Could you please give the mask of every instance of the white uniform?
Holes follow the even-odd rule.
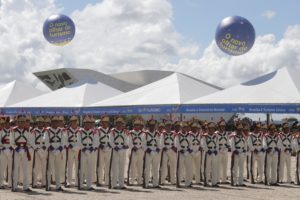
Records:
[[[113,128],[109,136],[110,144],[113,149],[112,156],[111,171],[111,184],[112,188],[117,188],[119,185],[119,189],[124,187],[124,177],[125,159],[126,151],[128,148],[128,139],[126,134],[124,130],[118,130],[115,128]]]
[[[32,182],[33,187],[37,185],[38,178],[41,180],[42,186],[45,186],[46,182],[46,160],[47,154],[45,142],[45,130],[43,129],[36,128],[32,130],[32,135],[35,145],[36,149],[34,151],[34,164],[32,174],[33,179]]]
[[[233,166],[231,166],[232,168],[232,184],[235,185],[240,185],[240,186],[244,184],[244,166],[247,150],[247,140],[244,135],[237,135],[235,132],[230,135],[230,142],[232,153],[232,159],[235,159],[231,161]]]
[[[291,181],[291,154],[293,149],[292,148],[292,134],[290,133],[281,133],[280,135],[282,147],[281,148],[280,158],[279,169],[279,182],[283,182],[284,172],[284,166],[286,166],[287,172],[287,182],[290,183]]]
[[[147,131],[145,133],[145,138],[143,146],[145,151],[144,158],[144,187],[147,188],[149,184],[150,177],[152,174],[152,183],[153,187],[158,187],[159,183],[159,172],[160,154],[159,152],[161,147],[160,140],[160,134],[157,130],[153,132]]]
[[[177,156],[177,149],[175,145],[175,141],[176,133],[173,131],[169,132],[163,131],[161,135],[160,143],[162,146],[162,157],[161,162],[162,160],[161,167],[161,183],[164,184],[167,176],[168,166],[169,164],[170,170],[170,180],[171,184],[176,184],[176,176]]]
[[[228,151],[230,148],[229,137],[229,133],[225,131],[223,132],[217,131],[219,132],[215,132],[218,134],[219,142],[219,154],[218,159],[219,173],[218,178],[220,178],[221,183],[223,183],[227,181],[227,175],[228,157]]]
[[[104,129],[103,127],[99,127],[98,131],[99,133],[99,141],[98,158],[98,183],[108,185],[109,183],[109,173],[111,153],[111,147],[109,143],[109,141],[110,129],[108,128]]]
[[[14,128],[13,128],[10,136],[10,140],[11,146],[15,149],[13,158],[14,158],[12,170],[13,170],[13,185],[12,183],[13,190],[16,190],[17,186],[17,182],[19,175],[19,169],[21,165],[22,167],[23,181],[23,189],[25,190],[29,189],[29,176],[28,178],[29,173],[28,169],[29,165],[29,160],[31,160],[31,158],[29,152],[29,147],[34,146],[34,142],[33,141],[32,136],[28,129],[21,129],[17,127],[16,127]]]
[[[192,151],[191,155],[192,163],[193,170],[192,171],[195,178],[195,182],[196,184],[200,183],[200,178],[201,156],[201,151],[200,153],[201,147],[201,139],[200,132],[194,132],[190,131],[189,134],[191,138],[191,147]]]
[[[277,183],[277,179],[278,173],[277,175],[278,169],[278,159],[280,151],[280,138],[275,133],[274,135],[266,134],[263,139],[263,145],[266,149],[265,168],[266,183],[272,185]]]
[[[204,184],[206,184],[211,180],[212,187],[213,186],[215,186],[218,182],[219,169],[218,162],[219,141],[218,135],[217,133],[209,134],[207,133],[203,135],[201,143],[202,145],[203,150],[205,153],[205,159],[204,174],[205,178],[204,180]]]
[[[83,128],[81,128],[79,134],[77,134],[78,138],[78,143],[81,149],[80,163],[80,167],[79,176],[80,180],[79,184],[80,188],[83,188],[84,176],[86,180],[87,189],[90,189],[92,186],[92,176],[95,169],[95,151],[97,148],[99,144],[98,142],[99,140],[97,132],[95,129],[91,129],[87,130]]]
[[[177,147],[179,156],[177,161],[179,166],[178,165],[177,173],[178,177],[176,178],[180,181],[183,180],[183,176],[185,180],[185,186],[187,187],[191,186],[192,180],[192,160],[191,156],[192,150],[192,139],[188,132],[184,134],[180,132],[176,137],[175,139],[176,147]]]
[[[293,139],[293,143],[294,149],[296,152],[296,166],[295,179],[295,183],[299,185],[300,183],[300,179],[299,181],[300,177],[300,136],[295,137]]]
[[[8,177],[8,185],[11,186],[11,179],[12,161],[12,154],[13,148],[11,147],[10,140],[11,129],[9,129],[3,128],[0,132],[0,187],[3,187],[4,175],[6,174],[7,179]]]
[[[128,171],[129,169],[129,177],[131,178],[130,183],[134,183],[135,178],[140,186],[143,182],[143,157],[144,155],[143,142],[145,138],[143,131],[137,131],[133,130],[131,131],[130,131],[128,136],[129,148],[131,149],[131,153],[129,163],[130,165]]]
[[[255,163],[257,163],[257,168],[258,176],[256,180],[258,182],[262,182],[264,173],[264,163],[265,153],[265,149],[263,146],[263,136],[262,132],[255,133],[253,132],[249,134],[248,141],[248,145],[250,152],[251,150],[250,165],[250,177],[253,177],[253,181],[255,181],[254,175],[256,174],[255,171],[256,173]],[[252,175],[251,173],[252,170]]]
[[[48,172],[46,171],[47,176],[48,186],[50,186],[51,177],[51,173],[55,173],[54,174],[56,185],[56,189],[62,188],[61,187],[61,169],[63,169],[64,165],[65,165],[63,157],[63,152],[62,152],[66,144],[66,136],[65,129],[59,127],[57,128],[53,128],[51,127],[46,129],[45,136],[45,142],[47,149],[48,147],[49,154],[49,158],[48,168]]]
[[[72,185],[73,174],[74,168],[75,166],[75,185],[78,185],[78,155],[80,148],[78,141],[78,136],[80,133],[80,128],[78,127],[74,129],[70,127],[67,130],[67,155],[67,169],[64,170],[67,170],[67,185]]]

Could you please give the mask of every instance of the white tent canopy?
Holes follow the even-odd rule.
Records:
[[[300,103],[300,70],[293,68],[281,68],[281,69],[249,81],[209,95],[190,101],[186,104],[287,104]]]
[[[204,96],[218,91],[220,90],[220,88],[198,80],[183,74],[179,73],[174,73],[162,79],[152,83],[128,92],[105,100],[91,105],[93,107],[98,107],[129,106],[155,105],[177,105],[189,101],[198,97]]]
[[[99,82],[87,83],[80,82],[54,91],[29,100],[18,103],[9,107],[32,108],[46,108],[57,107],[55,108],[62,107],[83,107],[102,100],[113,96],[121,94],[122,92],[118,90]]]
[[[15,104],[22,101],[33,98],[43,94],[44,92],[41,91],[35,88],[29,84],[19,81],[15,80],[4,85],[0,86],[0,107],[5,107],[10,105]]]

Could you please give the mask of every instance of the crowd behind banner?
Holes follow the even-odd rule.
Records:
[[[220,184],[230,184],[234,186],[246,186],[244,182],[246,180],[252,184],[259,183],[272,186],[276,186],[285,182],[299,185],[299,159],[300,141],[299,126],[295,123],[292,128],[287,121],[278,126],[272,123],[268,125],[259,122],[250,124],[237,120],[234,125],[234,130],[228,131],[228,126],[222,118],[217,123],[198,120],[194,118],[189,121],[174,121],[166,119],[159,122],[154,119],[146,121],[140,116],[136,116],[129,125],[122,116],[113,117],[102,116],[98,125],[92,116],[87,115],[82,118],[82,127],[79,126],[79,120],[78,116],[65,117],[61,116],[37,116],[33,122],[30,116],[22,115],[12,117],[0,116],[0,189],[10,189],[14,192],[18,191],[18,187],[22,186],[24,191],[31,192],[30,186],[34,188],[44,188],[48,191],[52,190],[63,191],[63,188],[75,187],[81,190],[95,190],[95,187],[107,187],[111,189],[124,189],[132,185],[139,185],[145,188],[159,188],[165,185],[175,185],[179,187],[193,187],[193,185],[201,185],[218,188]],[[291,172],[291,156],[296,156],[296,170]],[[229,164],[230,169],[226,169]]]

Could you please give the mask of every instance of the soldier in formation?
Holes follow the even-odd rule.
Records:
[[[250,125],[237,121],[233,131],[229,130],[224,119],[220,119],[217,123],[198,120],[194,118],[190,121],[185,121],[165,119],[159,122],[152,118],[147,121],[140,117],[133,118],[132,129],[127,130],[125,119],[119,115],[115,118],[107,116],[100,117],[100,127],[95,127],[95,120],[93,116],[86,116],[82,118],[83,128],[79,126],[79,116],[73,116],[69,117],[66,124],[63,116],[29,117],[21,114],[14,117],[0,116],[0,189],[11,188],[12,192],[18,190],[18,186],[22,185],[24,191],[30,192],[30,183],[32,188],[43,187],[47,190],[54,190],[51,186],[55,183],[55,190],[63,192],[62,183],[67,187],[75,186],[79,189],[94,190],[93,184],[98,187],[107,186],[114,189],[126,189],[125,182],[129,186],[134,184],[146,188],[160,188],[160,185],[170,184],[179,187],[191,187],[195,184],[216,187],[220,184],[230,181],[233,186],[245,186],[244,170],[249,168],[249,183],[263,183],[267,185],[274,186],[284,182],[300,184],[299,176],[300,164],[300,141],[299,126],[292,130],[288,123],[283,123],[282,125],[255,123],[250,131]],[[292,154],[296,155],[295,177],[292,181],[291,162]],[[227,166],[230,162],[230,173],[227,173]],[[30,120],[34,118],[34,123]]]

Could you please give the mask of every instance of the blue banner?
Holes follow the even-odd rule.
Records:
[[[213,104],[211,105],[181,105],[180,112],[183,113],[300,113],[300,104],[247,104]]]
[[[178,113],[292,113],[296,113],[300,114],[300,104],[234,104],[213,104],[209,105],[178,105],[144,106],[137,106],[103,107],[97,107],[75,108],[2,108],[1,111],[2,114],[13,115],[23,113],[34,115],[83,115],[88,114],[97,115],[101,115],[105,114],[110,115],[119,115],[142,114],[155,114]]]

